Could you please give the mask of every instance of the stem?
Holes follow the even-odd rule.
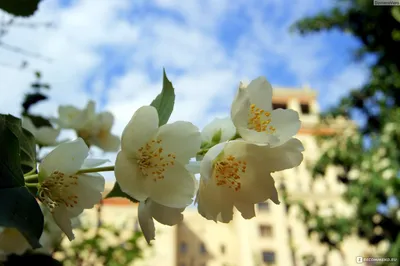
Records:
[[[25,183],[25,186],[28,187],[37,187],[38,185],[38,183]]]
[[[77,172],[77,174],[86,173],[100,172],[109,171],[114,171],[114,166],[106,166],[106,167],[90,168],[86,169],[82,169]]]
[[[77,172],[77,174],[90,173],[100,172],[109,171],[114,171],[114,166],[105,166],[107,167],[90,168],[86,169],[82,169]],[[24,176],[25,181],[36,181],[37,177],[38,179],[38,174],[32,174],[34,175],[30,175]]]
[[[36,181],[38,177],[38,174],[32,174],[34,175],[30,175],[24,176],[25,181]]]
[[[24,175],[24,176],[28,176],[33,174],[33,172],[34,174],[36,170],[34,167],[32,170],[25,174]]]

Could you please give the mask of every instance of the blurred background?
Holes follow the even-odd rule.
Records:
[[[137,108],[149,104],[161,90],[163,66],[175,88],[176,102],[170,121],[185,120],[192,122],[201,129],[214,118],[229,116],[230,105],[240,81],[247,82],[261,75],[266,76],[274,88],[274,108],[291,108],[299,112],[303,124],[297,136],[305,146],[305,159],[299,167],[274,175],[282,202],[279,206],[269,202],[259,203],[256,219],[244,220],[238,214],[229,225],[216,224],[201,218],[194,205],[186,210],[184,223],[169,228],[156,223],[157,239],[150,247],[145,244],[136,221],[138,205],[122,198],[106,199],[98,207],[83,214],[77,227],[81,232],[74,242],[68,243],[60,238],[50,248],[52,256],[69,265],[130,265],[227,266],[278,265],[282,266],[323,265],[400,265],[400,212],[399,208],[400,184],[400,73],[400,1],[346,0],[263,0],[210,1],[206,0],[153,0],[149,1],[113,0],[41,0],[1,0],[0,8],[0,113],[9,113],[16,116],[29,115],[37,126],[47,124],[48,118],[57,116],[58,105],[72,105],[82,109],[90,99],[96,101],[96,111],[111,111],[115,118],[112,132],[119,136]],[[94,147],[91,152],[114,161],[117,153],[105,153]],[[106,174],[108,191],[113,187],[113,174]],[[64,132],[60,138],[74,137],[74,132]],[[380,258],[380,261],[363,261],[368,258]]]

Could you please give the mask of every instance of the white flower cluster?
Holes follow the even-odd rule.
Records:
[[[148,242],[155,238],[153,218],[162,224],[173,225],[184,219],[181,213],[191,203],[196,192],[196,181],[188,170],[189,159],[196,157],[202,143],[209,141],[216,134],[220,134],[220,143],[210,148],[205,154],[200,164],[200,169],[192,173],[200,173],[200,181],[196,198],[199,213],[205,218],[226,223],[232,221],[233,207],[239,210],[244,218],[249,219],[255,216],[254,205],[270,199],[279,205],[278,196],[271,173],[298,166],[303,160],[303,144],[293,137],[298,131],[301,125],[298,113],[292,110],[277,109],[272,111],[272,87],[265,78],[261,77],[254,80],[245,88],[241,86],[232,104],[231,118],[214,120],[201,134],[193,124],[180,121],[158,127],[158,116],[155,108],[148,106],[141,107],[134,115],[122,134],[121,149],[117,157],[115,167],[115,176],[123,191],[139,201],[139,219],[140,225]],[[240,135],[241,139],[231,140],[236,132]]]
[[[23,117],[22,126],[33,134],[38,144],[42,146],[54,146],[59,144],[56,140],[60,133],[61,129],[72,129],[76,132],[77,136],[83,139],[88,146],[96,146],[105,151],[106,152],[113,152],[118,151],[120,144],[119,137],[111,134],[111,130],[114,120],[113,115],[109,112],[105,112],[95,113],[95,104],[93,101],[89,101],[86,107],[82,111],[73,106],[60,106],[58,111],[59,117],[51,120],[57,125],[56,129],[49,126],[36,127],[29,117]]]
[[[113,116],[107,112],[96,114],[94,110],[94,103],[90,102],[84,110],[79,110],[71,106],[59,107],[59,117],[55,122],[62,128],[73,128],[79,137],[77,140],[62,143],[47,155],[40,164],[38,174],[38,198],[51,212],[55,221],[70,240],[75,239],[70,221],[85,209],[91,208],[101,200],[105,179],[92,168],[104,164],[105,160],[87,159],[89,152],[88,145],[95,145],[106,151],[115,151],[121,146],[116,159],[114,171],[116,179],[122,191],[139,202],[138,215],[141,228],[148,243],[155,238],[154,219],[163,224],[173,226],[183,219],[183,210],[195,200],[200,214],[206,219],[227,223],[232,220],[234,206],[246,220],[255,216],[255,204],[271,199],[274,203],[279,204],[278,194],[271,173],[298,166],[302,162],[304,149],[301,142],[294,138],[301,126],[298,113],[292,110],[272,109],[272,87],[263,76],[252,81],[247,87],[240,85],[231,107],[231,118],[216,119],[206,126],[202,132],[190,122],[179,121],[159,126],[159,118],[157,109],[151,106],[143,106],[136,111],[122,133],[121,140],[109,132],[113,123]],[[36,128],[27,119],[24,126],[36,136],[37,142],[50,144],[55,143],[56,134],[48,129]],[[199,183],[194,175],[200,173]],[[197,157],[197,162],[190,161]]]

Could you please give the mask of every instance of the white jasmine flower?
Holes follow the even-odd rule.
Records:
[[[120,141],[119,137],[111,134],[111,130],[114,120],[113,115],[109,112],[103,112],[98,114],[89,122],[83,127],[77,130],[78,136],[84,139],[88,144],[96,146],[102,149],[106,152],[118,151],[120,145]]]
[[[106,152],[117,151],[120,144],[119,138],[111,133],[111,129],[114,122],[114,116],[109,112],[101,112],[97,114],[95,112],[95,101],[89,101],[86,107],[82,111],[72,106],[59,106],[59,119],[57,120],[61,127],[74,129],[77,133],[87,144],[96,146],[102,149]]]
[[[55,121],[63,128],[70,129],[79,129],[85,126],[90,120],[94,119],[95,113],[95,101],[89,101],[86,107],[82,110],[70,105],[63,106],[59,106],[58,110],[59,116]]]
[[[60,129],[55,129],[51,127],[47,126],[40,127],[38,128],[34,125],[29,117],[23,117],[22,122],[22,127],[31,132],[34,137],[35,137],[36,141],[39,145],[46,146],[53,146],[57,144],[56,140],[58,136],[60,133]]]
[[[186,167],[190,159],[195,156],[200,147],[201,141],[201,135],[197,128],[192,123],[180,121],[158,127],[159,121],[157,110],[151,106],[144,106],[137,110],[123,132],[121,140],[121,151],[118,153],[115,165],[115,176],[123,192],[140,201],[144,201],[149,198],[156,203],[172,208],[183,208],[191,204],[195,191],[195,183]]]
[[[272,147],[278,146],[284,143],[293,137],[298,131],[301,125],[298,114],[295,110],[278,109],[272,110],[272,88],[269,82],[263,76],[251,81],[247,87],[239,86],[238,92],[231,106],[231,117],[233,122],[236,127],[239,134],[244,140],[260,144],[268,144]]]
[[[38,192],[39,198],[50,210],[56,223],[67,236],[70,240],[74,239],[71,223],[71,218],[76,217],[85,209],[91,208],[103,198],[101,194],[104,190],[105,182],[103,176],[97,173],[90,173],[82,174],[78,172],[81,168],[95,167],[104,163],[108,160],[86,159],[89,149],[81,138],[76,139],[78,140],[63,143],[58,146],[45,157],[39,167],[39,188]]]
[[[304,150],[303,146],[299,140],[295,139],[291,139],[284,144],[274,148],[256,145],[242,140],[236,140],[218,144],[210,149],[206,154],[201,162],[199,191],[196,198],[199,213],[207,219],[226,223],[232,220],[234,206],[239,210],[244,218],[249,219],[255,216],[254,208],[254,204],[271,199],[274,203],[279,204],[278,196],[271,173],[273,172],[295,167],[299,165],[303,159],[302,151]]]

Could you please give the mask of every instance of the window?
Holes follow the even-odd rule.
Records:
[[[207,252],[206,248],[203,242],[202,244],[201,242],[200,247],[200,253],[202,254],[206,254]]]
[[[186,243],[185,242],[181,242],[180,244],[179,251],[180,249],[180,253],[185,254],[187,252],[188,248]]]
[[[285,103],[273,103],[273,109],[278,109],[279,108],[286,109],[287,108],[287,104]]]
[[[275,263],[275,252],[269,251],[265,251],[262,253],[263,259],[263,261],[267,263]]]
[[[260,202],[262,203],[258,203],[258,210],[261,211],[269,211],[269,206],[268,202]]]
[[[259,228],[260,235],[263,237],[268,237],[272,236],[272,226],[268,225],[260,225]]]
[[[221,254],[225,254],[226,250],[225,245],[221,244],[220,247]]]
[[[303,103],[301,104],[300,105],[300,106],[302,114],[310,114],[310,107],[308,103]]]

